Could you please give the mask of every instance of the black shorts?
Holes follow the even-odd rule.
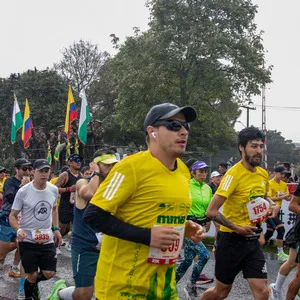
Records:
[[[263,252],[259,244],[258,240],[246,241],[244,236],[239,235],[235,233],[219,232],[218,236],[217,247],[215,253],[215,257],[216,261],[215,266],[215,275],[217,280],[227,285],[231,285],[239,272],[242,271],[244,278],[265,279],[267,278],[267,273],[266,264]]]
[[[279,218],[277,215],[276,217],[268,219],[267,218],[266,224],[267,222],[267,229],[275,230],[278,225],[283,224],[283,223]]]
[[[74,218],[73,211],[74,210],[68,210],[60,209],[59,207],[58,211],[59,217],[59,222],[62,224],[68,224],[72,223]]]
[[[56,253],[56,249],[54,243],[43,245],[33,243],[25,242],[19,242],[19,246],[21,261],[25,271],[25,273],[32,273],[38,271],[38,269],[46,271],[56,271],[57,257]]]
[[[287,233],[285,237],[285,241],[287,246],[290,248],[296,249],[296,244],[295,233],[295,229],[293,226]]]

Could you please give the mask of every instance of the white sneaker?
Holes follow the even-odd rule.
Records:
[[[269,285],[269,294],[271,298],[271,299],[276,300],[283,300],[281,293],[281,291],[277,291],[275,288],[275,283],[273,283]]]
[[[59,247],[57,247],[56,250],[56,254],[59,255],[62,253]]]

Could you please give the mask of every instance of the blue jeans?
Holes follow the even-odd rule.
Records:
[[[176,273],[176,282],[177,282],[183,277],[185,273],[192,263],[196,255],[198,255],[198,259],[196,263],[194,264],[192,273],[191,278],[190,280],[192,284],[195,284],[204,267],[209,259],[209,253],[208,251],[202,242],[195,244],[189,239],[188,238],[184,238],[184,258],[180,264],[177,268]]]

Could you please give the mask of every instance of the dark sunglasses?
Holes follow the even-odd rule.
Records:
[[[190,128],[190,127],[189,123],[185,122],[182,122],[178,120],[162,120],[160,121],[156,121],[152,126],[154,127],[163,126],[167,128],[168,130],[173,131],[180,131],[183,126],[188,132]]]
[[[71,161],[73,161],[73,162],[77,163],[81,163],[81,158],[77,158]]]
[[[31,171],[32,169],[32,167],[22,167],[22,169],[21,167],[22,171],[25,171],[23,172],[27,171]]]
[[[6,170],[2,170],[1,172],[0,170],[0,173],[6,173]]]

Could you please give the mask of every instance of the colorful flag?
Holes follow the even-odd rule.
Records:
[[[23,120],[22,116],[17,100],[15,93],[14,96],[14,102],[12,118],[11,135],[11,142],[13,145],[16,141],[16,138],[17,130],[21,128],[23,124]]]
[[[70,129],[72,121],[74,121],[77,117],[78,119],[78,114],[76,108],[76,106],[72,92],[72,89],[70,85],[69,87],[68,96],[68,100],[66,114],[64,131],[67,133],[67,137],[69,140],[70,136]]]
[[[91,120],[86,97],[85,90],[83,89],[80,94],[81,99],[82,97],[80,116],[79,123],[78,136],[79,140],[84,144],[86,144],[87,140],[87,128],[88,124],[90,121]]]
[[[33,126],[32,119],[29,106],[28,99],[26,99],[25,103],[24,118],[22,132],[22,138],[24,145],[24,147],[25,149],[29,147],[29,141],[32,136],[32,130]]]
[[[52,157],[50,145],[48,143],[48,149],[47,160],[50,165],[52,164]]]
[[[55,150],[54,156],[54,160],[58,161],[59,160],[60,152],[59,150],[60,146],[60,142],[58,142],[56,147]]]
[[[79,143],[77,137],[76,140],[74,149],[74,153],[79,155]]]
[[[68,162],[68,160],[71,154],[71,145],[68,139],[66,146],[66,162]]]

